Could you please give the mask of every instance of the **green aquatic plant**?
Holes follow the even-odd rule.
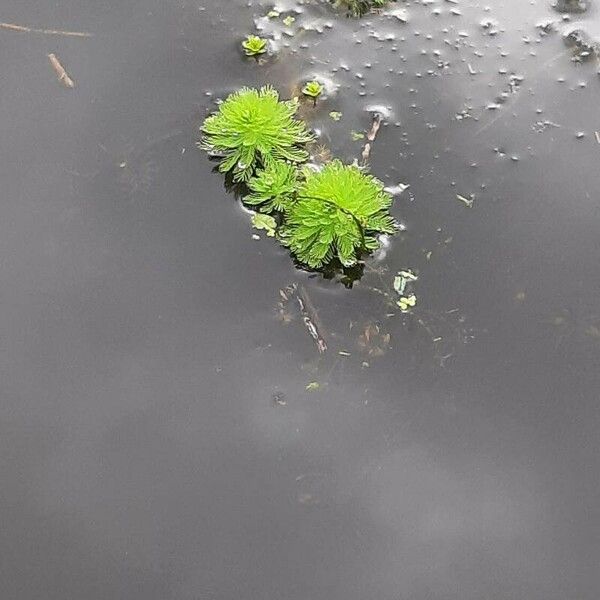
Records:
[[[266,53],[268,44],[267,40],[254,35],[248,35],[244,41],[242,41],[242,47],[246,56],[251,56],[255,57],[262,54]]]
[[[219,167],[220,172],[231,172],[235,182],[247,182],[259,167],[265,168],[276,161],[305,162],[309,155],[302,146],[313,139],[304,122],[294,118],[298,108],[297,100],[280,101],[277,91],[268,85],[259,90],[248,88],[244,88],[232,94],[221,104],[217,113],[208,117],[201,128],[204,136],[201,146],[213,155],[222,157]]]
[[[318,97],[323,93],[324,88],[317,80],[313,80],[306,83],[302,89],[302,93],[306,96],[312,98],[315,104]]]
[[[334,160],[318,172],[304,170],[305,179],[297,191],[296,201],[288,208],[281,232],[281,240],[301,262],[312,268],[320,268],[337,258],[345,268],[356,264],[361,253],[379,248],[378,234],[390,234],[396,231],[396,224],[389,212],[392,201],[391,196],[385,192],[382,183],[356,166],[345,165],[338,160]]]
[[[296,165],[282,161],[274,161],[265,168],[257,171],[256,175],[249,180],[247,185],[251,193],[243,198],[244,203],[262,212],[267,213],[275,211],[283,212],[292,204],[298,185],[298,170]]]

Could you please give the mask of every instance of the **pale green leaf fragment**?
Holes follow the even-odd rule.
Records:
[[[404,271],[399,271],[397,275],[394,279],[393,287],[398,294],[402,296],[406,289],[407,284],[410,282],[416,281],[418,277],[410,270],[402,270]]]
[[[257,213],[252,215],[251,221],[254,228],[261,230],[265,230],[268,237],[274,237],[275,235],[277,224],[274,218],[268,215]]]
[[[474,199],[475,199],[473,194],[470,194],[468,198],[459,194],[456,194],[456,199],[464,203],[467,208],[472,208],[474,203]]]
[[[398,305],[403,313],[409,312],[411,308],[415,307],[417,302],[416,294],[411,294],[408,296],[403,296],[397,301],[397,305]]]
[[[295,21],[296,19],[290,15],[283,19],[283,22],[286,27],[290,27]]]
[[[314,381],[306,385],[305,389],[308,391],[315,391],[319,389],[320,388],[320,384],[318,382]]]
[[[277,18],[280,16],[280,12],[276,10],[272,10],[267,13],[267,17],[271,19],[273,18]]]
[[[335,121],[339,121],[342,117],[342,112],[336,111],[331,111],[329,114],[330,118]]]
[[[357,141],[365,138],[364,133],[352,130],[350,133],[350,135],[353,141]]]

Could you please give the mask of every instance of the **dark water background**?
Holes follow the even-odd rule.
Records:
[[[0,30],[0,597],[4,600],[103,600],[282,599],[597,600],[600,593],[600,282],[600,144],[599,81],[595,59],[579,63],[560,37],[567,22],[543,0],[518,0],[397,3],[409,16],[408,24],[389,14],[349,21],[323,4],[281,4],[282,17],[298,9],[291,36],[281,35],[281,19],[266,24],[279,46],[278,58],[261,66],[241,58],[237,45],[273,6],[256,2],[1,0],[0,20],[29,26],[94,32],[92,39],[78,39]],[[372,171],[388,185],[409,184],[392,211],[406,226],[352,290],[296,270],[285,251],[266,237],[256,242],[246,216],[195,144],[200,124],[217,99],[242,85],[274,84],[285,96],[312,75],[329,78],[338,90],[304,115],[334,154],[351,161],[364,142],[351,140],[350,130],[368,130],[374,105],[387,114],[370,156]],[[279,288],[302,283],[317,309],[330,350],[320,358],[292,303],[287,324],[278,319]],[[418,308],[410,316],[394,315],[370,286],[391,285],[396,270],[417,269]],[[370,323],[391,336],[381,357],[368,356],[356,341]],[[45,56],[55,51],[77,84],[72,92],[60,86]],[[573,17],[594,37],[600,13],[595,6]],[[559,22],[547,36],[537,25],[550,19]],[[471,210],[455,198],[476,196]],[[344,113],[337,123],[327,116],[332,109]]]

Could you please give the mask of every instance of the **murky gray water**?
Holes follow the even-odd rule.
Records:
[[[0,515],[0,596],[4,599],[291,599],[597,600],[600,590],[600,412],[600,324],[599,85],[595,58],[598,6],[566,16],[542,0],[482,2],[399,2],[390,13],[349,21],[322,4],[280,4],[282,11],[299,9],[289,37],[280,21],[260,20],[273,5],[246,2],[3,0],[0,20],[32,27],[89,31],[95,37],[78,39],[1,29],[0,174],[2,189],[0,224]],[[406,226],[351,289],[295,269],[287,253],[270,239],[253,240],[247,217],[195,144],[198,127],[216,99],[243,85],[274,84],[285,95],[313,74],[331,80],[336,93],[303,113],[331,152],[348,160],[360,156],[363,140],[353,141],[350,132],[368,130],[374,106],[387,115],[371,153],[372,171],[389,185],[408,184],[393,212]],[[280,288],[302,284],[318,313],[330,349],[319,357],[294,304],[278,307]],[[416,311],[392,316],[377,288],[391,287],[395,272],[408,267],[418,271]],[[255,30],[255,21],[277,40],[278,57],[261,66],[241,59],[238,39]],[[45,55],[54,51],[77,84],[73,91],[61,87]],[[584,31],[592,56],[582,56],[561,38],[572,29]],[[456,195],[475,200],[469,209]]]

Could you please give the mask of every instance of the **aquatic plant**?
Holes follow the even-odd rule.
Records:
[[[336,7],[341,7],[346,9],[348,15],[355,17],[360,17],[374,9],[381,8],[390,1],[396,1],[394,0],[331,0]]]
[[[234,182],[247,182],[259,167],[265,168],[277,161],[303,162],[309,157],[302,145],[312,140],[313,136],[308,131],[303,121],[294,118],[299,104],[294,100],[280,102],[278,92],[269,85],[259,89],[244,88],[230,95],[220,106],[218,112],[206,119],[201,129],[204,135],[201,146],[213,155],[222,157],[219,167],[220,172],[232,172]]]
[[[301,90],[304,95],[309,97],[313,99],[315,103],[317,98],[322,94],[324,88],[317,80],[313,80],[308,82],[307,82]]]
[[[390,234],[396,232],[396,223],[389,213],[392,197],[384,191],[382,183],[356,166],[344,165],[340,160],[334,160],[317,173],[306,169],[304,173],[305,179],[297,191],[296,201],[288,207],[280,235],[281,240],[301,262],[312,268],[320,268],[337,258],[344,267],[355,266],[361,253],[379,248],[378,234],[385,233]]]
[[[292,204],[298,185],[298,170],[296,165],[282,161],[274,161],[265,168],[257,171],[256,175],[249,180],[247,185],[252,193],[243,198],[244,203],[262,212],[268,213],[274,211],[283,212]]]
[[[242,47],[246,56],[253,56],[255,57],[266,52],[268,43],[267,40],[254,35],[248,35],[244,41],[242,41]]]
[[[356,165],[346,165],[336,159],[329,162],[320,170],[306,167],[300,171],[299,164],[308,160],[308,153],[302,145],[313,140],[304,122],[296,119],[298,101],[280,101],[278,94],[271,86],[257,89],[244,88],[232,94],[221,104],[217,113],[206,118],[201,130],[205,134],[200,146],[221,159],[219,171],[232,174],[234,183],[245,183],[242,189],[248,192],[242,199],[243,203],[257,211],[252,218],[253,227],[265,230],[270,238],[276,236],[304,266],[314,269],[337,269],[340,264],[347,270],[358,265],[359,256],[379,248],[379,235],[395,233],[397,226],[389,211],[393,199],[380,181]]]

